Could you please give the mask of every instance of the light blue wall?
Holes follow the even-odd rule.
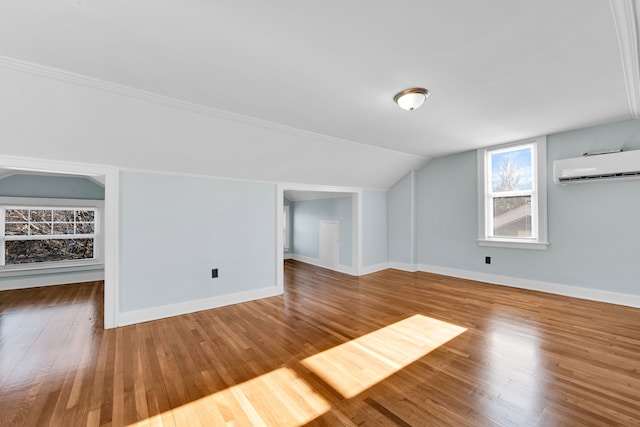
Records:
[[[321,220],[339,221],[340,239],[340,264],[344,266],[352,266],[352,196],[344,197],[293,202],[293,253],[312,258],[319,259],[319,229]]]
[[[275,286],[276,278],[275,264],[276,254],[275,220],[276,210],[276,185],[269,184],[127,172],[121,173],[120,264],[120,308],[124,312]],[[211,279],[211,268],[219,268],[219,278]]]
[[[415,264],[414,245],[414,239],[415,233],[413,215],[413,211],[414,187],[413,183],[414,177],[414,172],[412,171],[389,189],[387,197],[388,226],[388,261],[409,264]]]
[[[418,259],[421,264],[431,265],[630,294],[640,295],[640,252],[637,245],[640,240],[640,181],[595,182],[562,187],[552,183],[552,165],[554,160],[580,156],[582,152],[594,149],[610,148],[625,144],[627,149],[640,149],[640,121],[627,121],[548,136],[547,158],[548,172],[548,218],[550,246],[547,251],[478,247],[477,242],[477,197],[476,152],[472,151],[433,160],[417,173],[417,227]],[[492,256],[492,265],[484,264],[484,256]]]
[[[483,271],[485,248],[477,248],[477,200],[476,151],[434,159],[416,173],[416,191],[417,259],[419,263],[424,264],[478,271]],[[497,258],[492,266],[496,266],[500,263]]]
[[[13,197],[52,198],[77,199],[104,200],[104,187],[103,187],[85,178],[30,175],[25,175],[19,174],[6,177],[0,180],[0,196]]]
[[[373,191],[365,190],[363,193],[362,237],[363,243],[363,266],[370,266],[388,262],[387,214],[387,191]]]
[[[289,229],[289,250],[285,249],[282,251],[286,254],[293,253],[293,231],[292,233],[293,227],[293,202],[283,196],[283,206],[289,206],[288,231]]]

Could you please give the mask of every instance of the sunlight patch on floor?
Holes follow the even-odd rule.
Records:
[[[129,427],[139,427],[151,425],[171,425],[171,421],[177,426],[206,426],[217,425],[298,427],[309,423],[332,409],[332,405],[292,369],[283,367],[166,412],[129,425]],[[305,359],[301,363],[346,398],[353,397],[409,365],[467,330],[468,329],[421,315],[415,315]]]
[[[415,315],[408,318],[305,359],[301,363],[317,374],[324,381],[346,398],[353,397],[388,377],[464,332],[465,328],[421,315]]]
[[[330,404],[292,370],[287,368],[280,368],[266,374],[171,410],[176,426],[203,426],[222,425],[253,426],[274,426],[291,427],[302,426],[330,410]],[[136,426],[148,425],[150,419],[129,425]]]

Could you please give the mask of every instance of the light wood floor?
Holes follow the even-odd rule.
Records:
[[[391,270],[356,278],[287,260],[285,268],[286,295],[107,331],[102,329],[102,284],[94,283],[0,292],[0,425],[104,426],[152,425],[185,426],[203,425],[452,426],[562,426],[640,425],[640,310],[432,275]]]

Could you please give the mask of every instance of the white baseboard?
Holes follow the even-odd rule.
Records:
[[[381,263],[369,266],[364,266],[362,270],[361,275],[365,275],[385,270],[389,268],[389,263],[387,262],[383,262],[385,263]]]
[[[69,273],[50,274],[27,276],[14,276],[0,280],[0,291],[7,290],[23,289],[39,287],[88,282],[104,280],[104,270],[95,270],[91,271],[85,271]]]
[[[283,258],[284,260],[293,259],[293,254],[288,252],[286,252],[283,254]]]
[[[504,276],[436,266],[420,264],[419,271],[449,276],[512,287],[549,293],[583,299],[615,304],[632,307],[640,308],[640,295],[627,294],[593,289],[561,284]]]
[[[416,265],[391,262],[365,267],[363,275],[383,270],[387,267],[411,272],[420,271],[488,283],[544,292],[578,298],[640,308],[640,295],[633,295],[552,283],[470,271],[422,264]],[[117,326],[123,326],[185,314],[274,296],[281,295],[283,290],[273,287],[259,289],[220,296],[128,312],[120,313],[117,317]],[[293,254],[293,258],[299,261],[325,268],[317,259]],[[343,273],[353,275],[352,268],[344,267]],[[79,282],[103,279],[86,279]]]
[[[390,261],[389,264],[389,268],[405,271],[410,272],[417,272],[419,266],[415,264],[403,263]]]
[[[341,265],[333,266],[327,266],[321,263],[319,259],[293,253],[293,259],[309,264],[342,273],[354,276],[356,275],[353,268],[351,267]]]
[[[116,321],[117,326],[123,326],[155,320],[206,310],[212,309],[234,304],[281,295],[284,291],[275,287],[268,287],[259,289],[195,300],[134,311],[118,313]]]

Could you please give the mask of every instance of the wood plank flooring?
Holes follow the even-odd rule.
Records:
[[[434,275],[390,270],[356,278],[289,260],[285,264],[285,295],[112,330],[102,330],[102,286],[101,282],[0,292],[0,426],[301,426],[640,426],[640,310]]]

